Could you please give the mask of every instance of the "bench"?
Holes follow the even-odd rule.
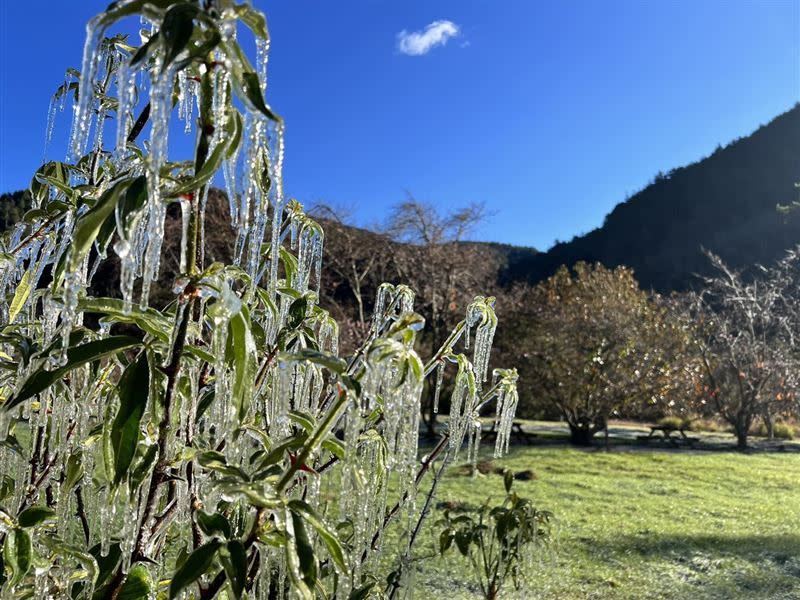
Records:
[[[651,426],[649,435],[641,435],[637,436],[637,440],[644,443],[648,443],[652,441],[664,441],[676,446],[683,444],[693,448],[695,443],[700,439],[696,437],[691,437],[686,434],[687,428],[682,427],[676,428],[672,426],[664,425]]]

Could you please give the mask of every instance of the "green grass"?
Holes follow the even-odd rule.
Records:
[[[532,469],[537,479],[514,483],[517,493],[534,499],[539,507],[555,513],[553,548],[536,563],[533,589],[518,597],[557,599],[637,599],[642,598],[741,599],[800,598],[800,454],[766,453],[748,455],[730,452],[584,451],[561,447],[518,449],[495,465],[519,471]],[[443,560],[420,560],[414,585],[416,598],[476,598],[476,589],[467,563],[454,554]],[[473,478],[454,468],[443,480],[436,500],[477,506],[489,496],[502,499],[502,476],[491,474]],[[435,510],[426,526],[425,544],[415,554],[432,552],[437,514]]]

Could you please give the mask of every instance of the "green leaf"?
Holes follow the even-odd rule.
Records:
[[[296,329],[301,325],[306,316],[308,305],[308,299],[304,296],[302,296],[291,303],[289,310],[289,318],[287,324],[290,329]]]
[[[201,546],[194,551],[178,569],[173,576],[169,589],[169,599],[171,600],[180,594],[181,591],[196,581],[209,570],[222,543],[215,539]]]
[[[226,461],[225,456],[219,452],[210,450],[201,453],[197,455],[197,461],[204,469],[212,470],[243,481],[249,481],[248,475],[241,469],[234,465],[229,465]]]
[[[302,516],[314,529],[325,545],[332,560],[342,572],[348,572],[349,570],[342,546],[335,532],[323,522],[310,505],[300,500],[291,500],[288,507],[295,513]]]
[[[348,596],[348,600],[367,600],[369,597],[371,592],[375,586],[377,582],[373,581],[351,591],[350,595]]]
[[[216,146],[211,154],[205,161],[195,175],[168,193],[172,197],[177,197],[197,190],[211,180],[218,171],[225,157],[230,143],[235,140],[236,134],[235,129],[240,122],[232,115],[230,115],[225,125],[225,136],[223,136],[223,142]],[[232,111],[238,115],[238,112]]]
[[[276,122],[282,122],[282,119],[267,106],[264,100],[258,75],[254,72],[245,70],[241,71],[234,69],[233,72],[235,87],[234,88],[240,96],[249,106],[265,115],[269,119]]]
[[[246,4],[244,5],[236,5],[235,10],[236,14],[241,21],[257,36],[262,39],[266,39],[269,37],[266,18],[262,12]]]
[[[147,197],[147,187],[146,176],[142,175],[133,180],[123,195],[119,199],[116,211],[119,216],[123,226],[128,225],[128,217],[143,207]],[[109,218],[104,221],[97,236],[97,244],[100,249],[105,249],[110,241],[117,226],[117,219],[113,219]]]
[[[241,598],[245,587],[247,576],[247,558],[245,548],[241,541],[237,540],[233,540],[228,542],[224,548],[220,551],[220,559],[227,577],[230,589],[234,597],[238,600]]]
[[[122,556],[122,552],[120,544],[115,542],[110,545],[105,556],[102,553],[102,547],[99,543],[95,545],[89,550],[89,554],[95,559],[98,567],[98,576],[95,585],[94,600],[100,600],[104,599],[109,595],[111,590],[105,590],[105,587],[113,581],[113,576],[116,572]]]
[[[315,565],[315,560],[313,556],[313,550],[310,546],[302,519],[293,512],[287,509],[286,522],[286,530],[287,542],[284,546],[285,564],[295,592],[304,600],[314,600],[311,590],[314,586],[314,581],[308,582],[307,575],[313,575],[316,580]],[[298,527],[300,531],[298,536]]]
[[[159,32],[162,38],[164,46],[164,58],[162,68],[162,72],[169,66],[186,46],[191,39],[194,28],[193,20],[198,13],[199,7],[195,4],[182,3],[171,6],[166,12]]]
[[[247,500],[252,506],[273,509],[281,505],[281,501],[274,493],[271,487],[258,483],[249,483],[247,484],[233,484],[220,486],[220,490],[224,493],[230,496],[241,496]]]
[[[302,411],[289,411],[288,415],[290,419],[302,427],[309,434],[313,432],[315,427],[314,417],[309,414]]]
[[[439,548],[440,554],[444,554],[451,546],[455,535],[451,529],[448,529],[441,532],[439,539]]]
[[[20,527],[27,528],[35,526],[47,521],[55,518],[55,511],[45,506],[37,506],[30,506],[18,515],[18,523]]]
[[[230,109],[232,113],[233,123],[233,130],[227,145],[226,154],[226,158],[232,158],[234,154],[240,145],[243,131],[243,122],[241,114],[235,108],[231,107]]]
[[[347,363],[342,359],[331,354],[309,349],[303,349],[296,352],[285,354],[282,358],[286,360],[290,360],[300,362],[309,362],[323,366],[333,373],[341,374],[347,369]]]
[[[507,468],[504,472],[504,486],[507,494],[509,493],[513,484],[514,478],[514,472]]]
[[[116,600],[146,600],[150,598],[154,587],[152,578],[149,572],[145,566],[141,564],[137,564],[129,572],[122,587],[116,596]]]
[[[72,237],[72,242],[69,263],[69,271],[75,271],[88,252],[105,222],[112,214],[121,196],[128,188],[134,180],[122,180],[104,193],[94,206],[78,219]]]
[[[470,534],[466,531],[460,530],[455,533],[455,539],[456,545],[459,550],[464,557],[468,556],[470,540]]]
[[[82,460],[82,454],[79,449],[68,457],[66,467],[66,475],[63,485],[62,483],[61,493],[69,493],[73,488],[82,478],[84,474],[84,470]]]
[[[72,370],[86,364],[118,353],[124,350],[141,345],[141,340],[131,336],[114,336],[92,341],[67,349],[67,363],[58,369],[46,370],[44,362],[25,380],[18,392],[2,405],[3,409],[7,411],[48,388]]]
[[[30,270],[26,270],[17,286],[15,293],[9,308],[8,319],[8,323],[12,323],[24,306],[30,294]]]
[[[335,438],[330,438],[323,441],[321,447],[327,450],[338,459],[344,459],[345,455],[345,450],[344,446],[341,441]]]
[[[136,305],[128,307],[123,300],[114,298],[98,297],[96,298],[83,298],[79,300],[78,308],[86,312],[107,315],[115,322],[124,323],[133,323],[143,331],[164,342],[169,342],[169,336],[168,332],[172,325],[171,321],[155,309],[149,308],[143,310]]]
[[[4,561],[7,567],[10,567],[12,572],[11,577],[8,583],[9,587],[13,587],[22,580],[29,570],[32,562],[32,546],[29,534],[24,530],[15,528],[7,532],[3,550]]]
[[[257,351],[250,327],[250,320],[248,310],[244,307],[230,319],[229,324],[228,348],[230,352],[229,360],[233,373],[233,378],[231,390],[231,400],[236,409],[239,420],[243,421],[247,413],[252,395],[256,368],[256,359]]]
[[[110,436],[114,457],[114,484],[118,485],[127,475],[135,454],[140,433],[140,423],[147,404],[150,385],[150,377],[149,364],[146,352],[142,352],[136,361],[130,364],[123,373],[117,387],[120,403],[119,408],[112,424]]]
[[[165,9],[179,1],[177,0],[134,0],[127,2],[120,0],[111,3],[100,16],[100,24],[107,26],[118,20],[128,16],[139,14],[144,14],[145,7],[160,9]],[[147,13],[149,17],[152,13]]]
[[[129,478],[129,489],[132,491],[137,490],[155,463],[157,455],[158,446],[157,444],[153,444],[148,446],[146,451],[142,458],[133,469]]]
[[[230,524],[225,516],[218,513],[210,514],[200,510],[196,512],[196,521],[201,530],[208,536],[212,536],[217,533],[221,533],[226,539],[231,537],[231,531]]]

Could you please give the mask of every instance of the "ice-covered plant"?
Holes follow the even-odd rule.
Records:
[[[525,578],[530,573],[536,547],[549,541],[551,513],[536,508],[530,499],[518,496],[512,489],[514,478],[513,472],[507,470],[504,474],[505,498],[500,504],[491,507],[488,499],[474,515],[464,514],[453,516],[447,510],[438,524],[444,527],[439,536],[439,551],[443,556],[455,545],[461,555],[469,561],[474,576],[477,580],[484,598],[488,600],[499,598],[501,590],[510,583],[517,589],[521,588]]]
[[[324,232],[282,189],[283,122],[265,101],[269,40],[265,17],[250,5],[227,0],[121,0],[89,22],[81,72],[72,70],[54,98],[52,112],[74,98],[68,160],[43,164],[30,184],[35,206],[0,243],[0,598],[257,598],[292,597],[361,598],[376,592],[384,533],[389,526],[417,532],[426,514],[415,502],[425,472],[451,462],[467,439],[474,457],[480,435],[479,412],[496,399],[502,451],[516,406],[515,371],[497,369],[489,382],[488,358],[496,321],[492,298],[477,297],[451,335],[426,363],[415,351],[415,334],[425,323],[413,310],[414,293],[406,286],[381,286],[371,330],[353,356],[337,356],[337,324],[317,302]],[[429,454],[418,462],[419,400],[427,377],[437,388],[450,365],[456,371],[449,430]],[[221,170],[236,238],[234,264],[207,263],[204,259],[204,213],[210,185]],[[179,203],[182,217],[180,273],[175,274],[174,301],[162,307],[148,300],[159,270],[168,204]],[[119,297],[94,297],[91,286],[100,265],[116,256],[120,271]],[[168,151],[176,114],[196,139],[194,157],[177,161]],[[141,19],[141,46],[107,32],[123,19]],[[252,65],[239,44],[245,34],[255,36],[258,60]],[[470,357],[455,346],[475,334]],[[417,536],[407,535],[406,555]]]

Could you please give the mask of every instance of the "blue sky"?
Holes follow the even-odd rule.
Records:
[[[360,225],[381,221],[390,206],[411,194],[445,209],[483,201],[494,214],[472,237],[544,248],[600,225],[613,206],[649,182],[654,174],[699,159],[734,138],[745,135],[800,100],[800,0],[555,1],[533,0],[343,0],[254,0],[267,13],[273,40],[268,100],[287,120],[286,192],[308,204],[323,201],[354,208],[353,217]],[[0,192],[25,187],[42,158],[49,95],[62,81],[66,67],[79,67],[85,21],[107,4],[107,0],[28,0],[21,2],[0,1]],[[399,50],[398,33],[423,32],[430,23],[449,21],[431,33],[458,34],[421,55],[424,45],[406,42],[407,55]],[[50,158],[63,158],[68,112],[59,115]]]

